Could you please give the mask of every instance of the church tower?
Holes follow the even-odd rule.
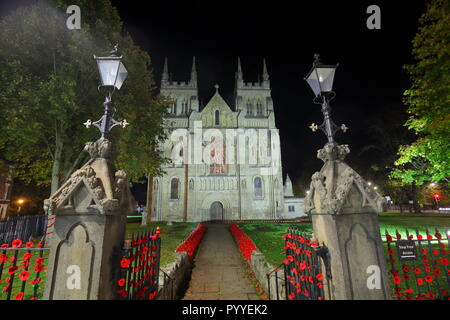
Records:
[[[265,60],[263,58],[263,64],[262,81],[245,83],[240,59],[238,56],[238,62],[235,80],[235,105],[236,111],[240,111],[247,118],[267,118],[272,115],[273,118],[273,102],[271,96],[270,81]]]
[[[161,80],[161,93],[173,99],[173,103],[169,111],[171,117],[187,117],[193,111],[199,111],[198,87],[197,82],[197,74],[195,60],[194,56],[193,59],[190,80],[185,82],[173,81],[170,76],[168,68],[168,61],[166,56],[164,64],[164,68]]]

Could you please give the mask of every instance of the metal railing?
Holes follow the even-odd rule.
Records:
[[[44,236],[46,231],[48,215],[34,215],[32,216],[25,216],[9,217],[6,219],[0,220],[0,243],[7,243],[9,244],[16,239],[21,239],[25,241],[30,239]]]
[[[399,300],[407,300],[422,299],[433,300],[437,299],[442,300],[446,300],[450,298],[450,266],[449,262],[450,244],[450,233],[447,231],[441,233],[437,228],[433,234],[426,228],[424,233],[416,229],[413,233],[406,229],[404,233],[400,234],[397,229],[392,236],[386,229],[385,234],[385,245],[387,264],[389,270],[388,275],[391,283],[392,297]]]
[[[160,286],[159,291],[157,296],[157,300],[175,300],[176,298],[174,288],[175,282],[175,278],[170,277],[166,272],[161,269],[159,269],[160,275],[160,277],[163,276],[163,282]]]
[[[286,259],[279,267],[267,274],[267,281],[269,300],[274,296],[278,301],[282,296],[287,300],[321,300],[325,299],[324,287],[328,288],[328,293],[327,298],[331,297],[330,289],[331,273],[331,269],[328,248],[325,246],[320,246],[312,240],[309,234],[299,232],[297,228],[291,227],[284,237],[285,241]],[[272,279],[274,279],[275,287],[275,294],[272,294]],[[283,276],[279,276],[281,266],[283,269]]]
[[[42,298],[45,285],[45,272],[49,249],[45,247],[45,235],[41,241],[31,241],[25,242],[20,239],[16,239],[10,243],[3,243],[0,247],[0,300],[36,300]]]

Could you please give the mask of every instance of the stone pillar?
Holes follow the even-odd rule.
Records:
[[[327,299],[348,300],[382,300],[391,299],[386,267],[386,261],[382,244],[377,213],[384,210],[385,200],[362,179],[360,175],[348,166],[343,160],[350,151],[347,145],[328,144],[318,151],[318,157],[325,162],[320,172],[313,173],[309,193],[304,202],[305,210],[311,213],[315,238],[321,244],[325,244],[329,248],[332,279],[331,284],[331,295]]]
[[[50,252],[46,286],[43,298],[50,300],[97,300],[112,299],[116,298],[116,286],[126,224],[126,216],[134,211],[132,197],[125,172],[121,170],[116,171],[113,164],[113,158],[110,141],[104,141],[99,143],[88,143],[85,148],[91,155],[91,159],[82,168],[75,172],[71,176],[51,198],[45,201],[46,209],[52,214],[56,216],[53,233],[49,242],[50,246]]]

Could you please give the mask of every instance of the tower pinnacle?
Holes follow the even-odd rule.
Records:
[[[169,79],[168,66],[168,62],[167,57],[166,55],[164,63],[164,67],[162,77],[162,82],[167,82]]]
[[[240,57],[238,57],[238,63],[236,75],[236,79],[239,80],[243,80],[243,75],[241,66]]]
[[[269,81],[269,75],[267,71],[266,62],[264,58],[263,61],[263,81]]]
[[[196,85],[197,79],[197,75],[196,66],[195,55],[193,58],[191,74],[191,82],[194,82]]]

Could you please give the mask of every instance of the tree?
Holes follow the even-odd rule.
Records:
[[[412,53],[417,63],[405,67],[409,74],[412,82],[411,88],[405,91],[405,102],[408,106],[408,111],[410,118],[406,121],[405,126],[414,131],[418,139],[411,144],[401,146],[398,151],[399,157],[395,163],[397,167],[392,173],[393,177],[401,179],[405,182],[414,182],[420,185],[427,181],[437,182],[442,181],[450,182],[450,34],[450,0],[432,0],[428,5],[427,10],[419,20],[420,25],[419,30],[412,42],[413,46]]]
[[[13,165],[15,177],[26,182],[45,186],[50,185],[52,194],[58,189],[60,182],[64,180],[78,167],[83,164],[87,156],[82,150],[85,142],[96,140],[99,136],[98,130],[84,128],[82,123],[88,119],[97,120],[103,112],[102,104],[104,97],[97,90],[99,80],[93,54],[106,55],[117,42],[130,76],[120,91],[113,96],[116,109],[115,119],[125,119],[132,124],[125,129],[113,129],[112,138],[119,149],[120,155],[117,160],[117,165],[126,170],[132,180],[136,180],[151,173],[158,173],[159,164],[164,160],[153,146],[164,139],[164,133],[161,125],[169,103],[156,93],[150,67],[150,56],[136,46],[130,36],[122,31],[122,23],[116,10],[108,0],[91,1],[53,0],[51,6],[40,0],[36,4],[19,8],[0,21],[0,98],[2,129],[0,140],[1,160]],[[66,9],[71,3],[81,7],[82,19],[81,30],[69,30],[66,26]]]

